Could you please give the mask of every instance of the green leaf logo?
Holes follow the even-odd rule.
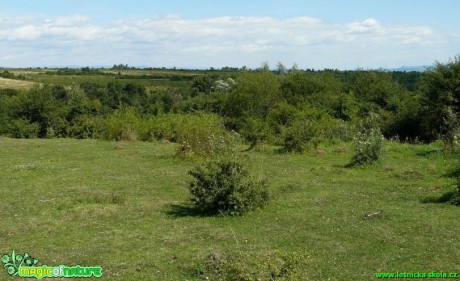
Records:
[[[19,269],[23,264],[27,266],[30,266],[38,264],[38,260],[33,258],[27,253],[23,254],[25,255],[18,254],[17,255],[13,249],[11,255],[7,254],[5,254],[1,257],[1,261],[3,264],[3,268],[6,268],[9,275],[15,276],[19,274]]]

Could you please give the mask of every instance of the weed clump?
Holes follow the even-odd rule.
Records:
[[[232,215],[241,215],[255,209],[264,207],[268,201],[269,197],[267,189],[267,183],[264,181],[255,181],[250,178],[249,172],[239,161],[225,159],[209,162],[204,165],[196,167],[188,173],[194,178],[189,185],[189,190],[192,196],[192,201],[201,211],[209,213],[220,213]]]

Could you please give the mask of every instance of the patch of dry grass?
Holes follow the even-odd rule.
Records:
[[[28,89],[33,87],[36,83],[27,81],[13,79],[9,79],[3,78],[0,77],[0,88],[22,89]]]

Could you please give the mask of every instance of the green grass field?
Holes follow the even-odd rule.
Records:
[[[443,153],[439,145],[414,145],[386,142],[385,154],[381,164],[363,168],[348,168],[352,150],[348,143],[326,145],[303,155],[277,153],[275,147],[263,147],[239,156],[252,167],[253,175],[269,179],[272,198],[267,208],[241,217],[202,216],[188,204],[187,171],[197,164],[197,159],[180,159],[175,156],[176,146],[172,144],[136,142],[112,142],[95,140],[54,139],[28,140],[0,138],[0,251],[10,253],[12,249],[19,253],[28,252],[42,264],[59,265],[103,266],[103,280],[204,280],[208,273],[202,272],[211,255],[215,253],[248,255],[257,262],[263,264],[264,258],[273,253],[300,254],[304,259],[297,272],[305,280],[376,280],[374,272],[448,271],[460,272],[459,208],[449,204],[423,203],[426,198],[438,198],[455,187],[455,180],[448,175],[457,162],[454,156]],[[6,269],[1,269],[0,280],[19,280],[16,276],[8,279]]]

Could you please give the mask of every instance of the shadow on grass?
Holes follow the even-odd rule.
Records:
[[[454,203],[457,198],[458,201],[458,194],[459,193],[451,191],[453,192],[447,192],[442,195],[439,197],[432,197],[434,196],[426,197],[421,199],[421,203],[427,204],[440,203],[451,203],[457,205]]]
[[[194,206],[189,204],[185,204],[181,205],[177,204],[170,204],[165,212],[168,216],[175,217],[207,217],[216,216],[216,214],[215,213],[205,212]]]
[[[456,165],[456,166],[451,168],[444,174],[443,175],[444,177],[453,178],[460,178],[460,165]]]
[[[332,167],[339,168],[358,168],[363,169],[367,167],[371,167],[376,165],[380,163],[375,163],[359,164],[352,162],[350,162],[346,164],[336,164],[332,165]]]
[[[435,154],[439,153],[443,151],[442,149],[432,149],[428,150],[420,151],[416,152],[417,157],[418,156],[425,157],[428,157],[434,154]]]

